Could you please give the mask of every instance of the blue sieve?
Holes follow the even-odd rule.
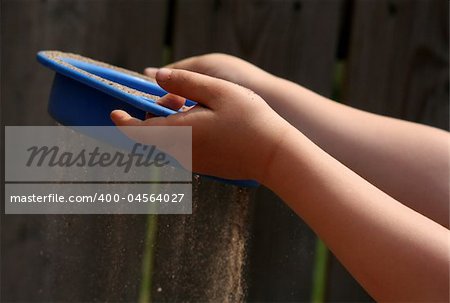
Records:
[[[114,126],[110,116],[111,111],[118,109],[124,110],[131,115],[140,119],[145,119],[146,113],[151,113],[157,116],[167,116],[178,112],[157,104],[154,96],[161,97],[168,93],[158,85],[132,72],[76,55],[53,51],[42,51],[37,54],[37,60],[45,66],[55,71],[55,75],[48,104],[48,110],[51,116],[62,125],[71,126]],[[258,186],[258,183],[252,180],[230,180],[207,176],[225,183],[251,187]],[[185,106],[195,105],[195,101],[187,100]]]

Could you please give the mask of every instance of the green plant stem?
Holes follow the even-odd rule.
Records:
[[[311,302],[317,303],[324,302],[325,298],[327,282],[327,273],[328,257],[329,253],[327,248],[323,242],[319,239],[316,240],[315,257],[313,276],[313,282],[312,289]]]
[[[142,262],[142,276],[138,302],[141,303],[146,303],[151,302],[152,276],[153,271],[154,251],[154,245],[156,236],[157,228],[157,215],[152,214],[147,216],[147,231]]]

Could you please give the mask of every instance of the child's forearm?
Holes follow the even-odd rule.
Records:
[[[373,114],[358,110],[332,101],[289,81],[274,77],[267,77],[264,82],[259,79],[252,84],[252,88],[268,102],[271,107],[314,142],[344,164],[393,197],[447,227],[449,226],[449,207],[448,203],[449,181],[449,137],[448,133],[429,127]]]
[[[409,301],[413,300],[432,301],[448,301],[449,286],[448,269],[450,262],[448,251],[449,247],[449,231],[443,227],[396,201],[370,184],[320,149],[294,128],[287,128],[279,147],[273,155],[262,182],[276,193],[300,216],[311,226],[353,275],[369,292],[378,301]]]

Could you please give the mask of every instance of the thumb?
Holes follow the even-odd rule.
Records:
[[[194,100],[203,105],[209,108],[216,108],[220,106],[219,99],[227,92],[231,91],[234,85],[232,83],[205,75],[184,70],[161,68],[156,74],[156,79],[159,85],[170,93],[178,95],[190,100]]]

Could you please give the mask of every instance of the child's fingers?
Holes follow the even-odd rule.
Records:
[[[166,90],[172,93],[198,102],[210,108],[217,107],[217,102],[220,96],[223,96],[226,92],[230,90],[232,84],[225,81],[208,76],[184,70],[162,68],[157,71],[156,78],[158,84]]]
[[[156,74],[159,69],[160,68],[147,67],[149,68],[145,68],[144,73],[147,76],[153,78],[155,78]]]
[[[186,99],[182,97],[172,94],[168,93],[170,94],[167,94],[158,100],[157,103],[158,104],[167,108],[177,111],[185,104]]]
[[[143,121],[139,119],[135,118],[131,116],[126,112],[122,110],[115,110],[111,112],[110,116],[113,122],[118,126],[139,126],[143,125]]]
[[[186,99],[176,95],[170,94],[166,94],[166,95],[159,99],[156,103],[164,107],[177,111],[181,109],[184,106]],[[147,113],[145,119],[156,117],[155,115],[151,113]]]
[[[195,56],[188,58],[177,61],[170,64],[165,65],[164,68],[177,69],[182,69],[192,71],[197,71],[198,60],[199,56]],[[149,77],[154,78],[156,77],[156,74],[160,68],[148,67],[144,69],[144,74]]]
[[[164,117],[157,117],[149,119],[143,121],[134,117],[133,117],[126,112],[122,110],[115,110],[111,112],[110,116],[115,125],[120,126],[166,126],[169,124],[166,122]]]
[[[170,121],[165,117],[159,117],[148,119],[144,121],[134,118],[124,111],[120,110],[116,110],[111,113],[111,117],[118,129],[128,137],[134,141],[149,145],[153,145],[159,150],[167,152],[177,160],[180,164],[188,164],[189,168],[191,165],[191,161],[190,154],[185,152],[185,148],[191,144],[191,138],[186,136],[184,132],[172,130],[174,128],[160,128],[156,129],[151,127],[144,127],[147,126],[170,126],[175,121]]]
[[[182,69],[186,70],[195,71],[197,70],[198,60],[199,57],[195,56],[193,57],[188,58],[175,62],[174,62],[165,66],[166,68],[177,69]]]

